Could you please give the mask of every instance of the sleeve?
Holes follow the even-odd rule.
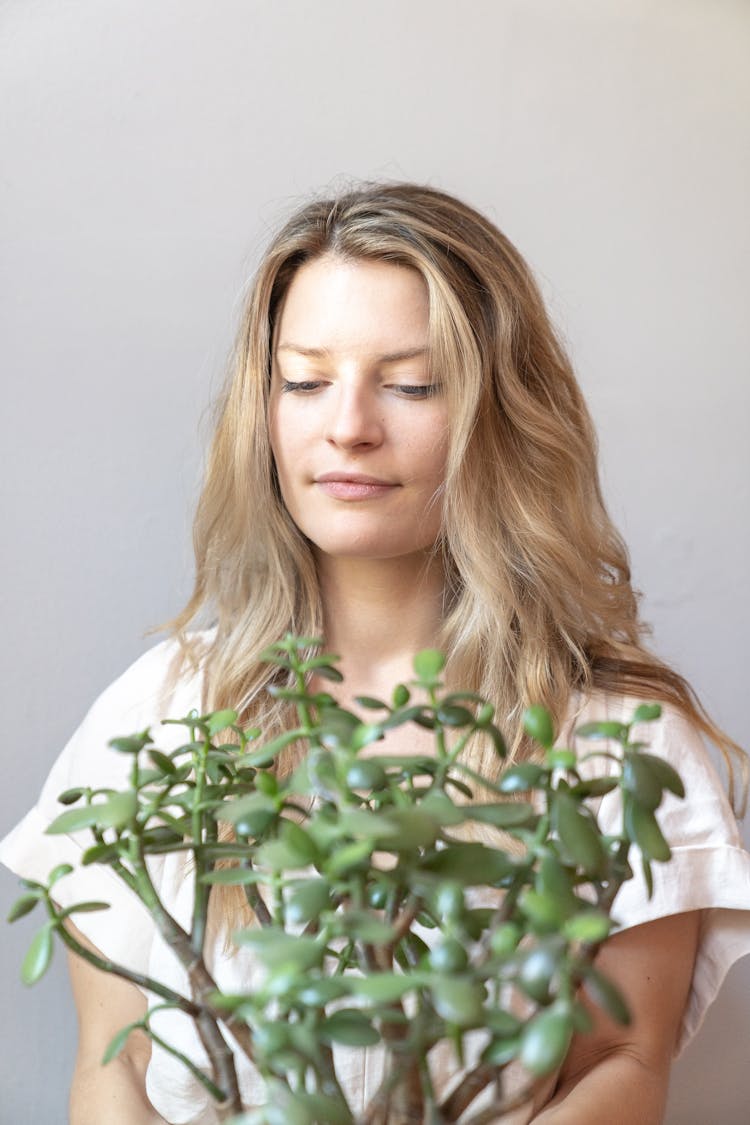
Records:
[[[656,816],[673,853],[669,863],[652,863],[654,890],[650,899],[638,860],[633,864],[634,878],[625,883],[615,901],[612,914],[623,929],[670,915],[695,910],[702,911],[699,945],[690,993],[675,1053],[679,1055],[699,1028],[728,971],[736,961],[750,952],[750,856],[743,846],[738,826],[724,791],[724,787],[699,733],[675,708],[664,705],[661,720],[633,728],[634,736],[648,744],[648,751],[668,761],[681,776],[686,792],[684,800],[666,792]],[[603,833],[619,831],[622,819],[619,788],[602,799],[597,819]],[[627,698],[618,718],[628,719],[637,702]]]
[[[181,683],[171,696],[166,689],[173,657],[178,653],[175,643],[167,641],[150,649],[100,695],[53,765],[36,804],[0,843],[0,861],[21,877],[45,883],[53,867],[68,862],[75,870],[55,884],[54,899],[63,907],[89,900],[105,901],[111,904],[108,910],[73,915],[73,923],[108,958],[134,971],[146,973],[154,930],[152,919],[145,907],[109,867],[102,865],[79,866],[83,851],[94,842],[88,829],[68,835],[45,835],[48,824],[65,809],[56,799],[65,790],[79,785],[119,788],[127,787],[131,758],[108,747],[109,739],[150,728],[161,748],[180,728],[164,727],[163,732],[176,732],[165,737],[154,729],[163,717],[182,716],[193,707],[200,707],[200,688],[196,681]],[[156,863],[149,862],[152,876],[159,887],[161,857],[155,857]]]

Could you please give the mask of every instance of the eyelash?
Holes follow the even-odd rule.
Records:
[[[440,389],[440,384],[423,384],[419,385],[395,385],[391,388],[401,392],[404,396],[419,399],[426,399],[435,395]],[[288,392],[309,393],[321,387],[321,381],[298,381],[282,380],[281,388],[282,392]]]

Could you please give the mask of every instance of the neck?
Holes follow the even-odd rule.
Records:
[[[360,692],[375,689],[380,683],[392,687],[396,680],[410,677],[413,654],[423,648],[434,646],[442,620],[444,580],[440,560],[420,554],[384,560],[318,557],[317,564],[323,607],[326,648],[342,656],[339,666],[348,684]]]

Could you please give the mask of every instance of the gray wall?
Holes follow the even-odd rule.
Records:
[[[167,0],[5,0],[0,5],[0,151],[2,155],[2,360],[3,698],[5,725],[0,835],[27,810],[56,753],[95,695],[149,643],[142,632],[180,607],[190,581],[189,522],[205,440],[205,408],[218,385],[243,283],[271,229],[307,192],[355,176],[425,180],[467,198],[496,220],[533,264],[570,345],[601,434],[604,481],[613,513],[626,534],[658,650],[689,676],[727,730],[742,738],[750,625],[746,583],[749,536],[748,398],[750,227],[747,216],[750,5],[740,0],[411,0],[290,2]],[[52,975],[28,994],[15,982],[22,953],[33,926],[0,927],[2,1123],[38,1125],[63,1121],[75,1032],[61,956]],[[697,1042],[675,1069],[669,1123],[746,1122],[750,1088],[747,1056],[750,962],[735,969]],[[3,913],[15,895],[16,881],[1,872]]]

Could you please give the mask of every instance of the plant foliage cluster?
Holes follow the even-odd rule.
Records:
[[[679,775],[632,738],[631,726],[659,718],[659,705],[641,704],[629,723],[599,722],[577,728],[577,740],[600,740],[587,754],[555,746],[551,720],[544,708],[529,707],[522,722],[538,748],[537,760],[504,765],[493,779],[474,772],[461,754],[470,739],[489,739],[503,761],[507,750],[490,705],[471,692],[443,691],[444,658],[432,649],[416,655],[413,682],[396,686],[389,700],[358,698],[368,722],[338,705],[330,694],[309,691],[310,676],[340,682],[335,657],[320,652],[320,640],[288,636],[263,655],[284,670],[287,685],[269,689],[297,706],[298,726],[271,741],[240,726],[231,710],[164,721],[185,728],[185,742],[169,754],[158,749],[149,730],[111,740],[112,750],[131,757],[130,786],[120,791],[82,787],[61,794],[64,810],[47,829],[53,834],[87,831],[92,838],[81,863],[106,865],[140,898],[189,977],[190,989],[183,995],[155,980],[101,960],[78,943],[63,925],[68,916],[108,908],[104,901],[57,906],[54,886],[73,869],[64,863],[42,884],[27,880],[10,921],[42,904],[48,917],[32,941],[21,970],[25,983],[37,982],[50,963],[55,935],[87,961],[145,987],[159,999],[140,1023],[121,1029],[102,1061],[114,1059],[136,1026],[181,1059],[210,1092],[222,1118],[247,1125],[392,1124],[488,1121],[533,1095],[534,1087],[562,1063],[573,1035],[591,1027],[580,988],[619,1022],[629,1020],[626,1001],[592,963],[598,946],[612,931],[611,909],[621,884],[630,878],[633,845],[650,887],[652,862],[669,860],[670,852],[655,815],[665,791],[684,796]],[[256,922],[232,935],[262,966],[262,983],[251,992],[228,995],[219,991],[204,961],[209,894],[218,885],[242,888]],[[335,1044],[386,1051],[385,1079],[356,1118],[336,1073]],[[191,927],[180,926],[150,879],[148,858],[172,852],[186,853],[185,877],[194,881]],[[208,1073],[159,1037],[150,1025],[154,1011],[176,1007],[192,1018],[210,1061]],[[385,732],[412,723],[434,735],[434,754],[396,755],[376,752]],[[267,1105],[243,1107],[227,1033],[266,1082]],[[622,795],[622,823],[617,835],[601,835],[592,803],[617,787]],[[456,1079],[444,1090],[429,1061],[432,1047],[448,1042],[454,1052]],[[285,778],[274,767],[281,750],[300,741],[307,748],[302,764]],[[516,1061],[527,1079],[521,1093],[504,1090],[505,1070]],[[491,1111],[476,1097],[490,1086]]]

